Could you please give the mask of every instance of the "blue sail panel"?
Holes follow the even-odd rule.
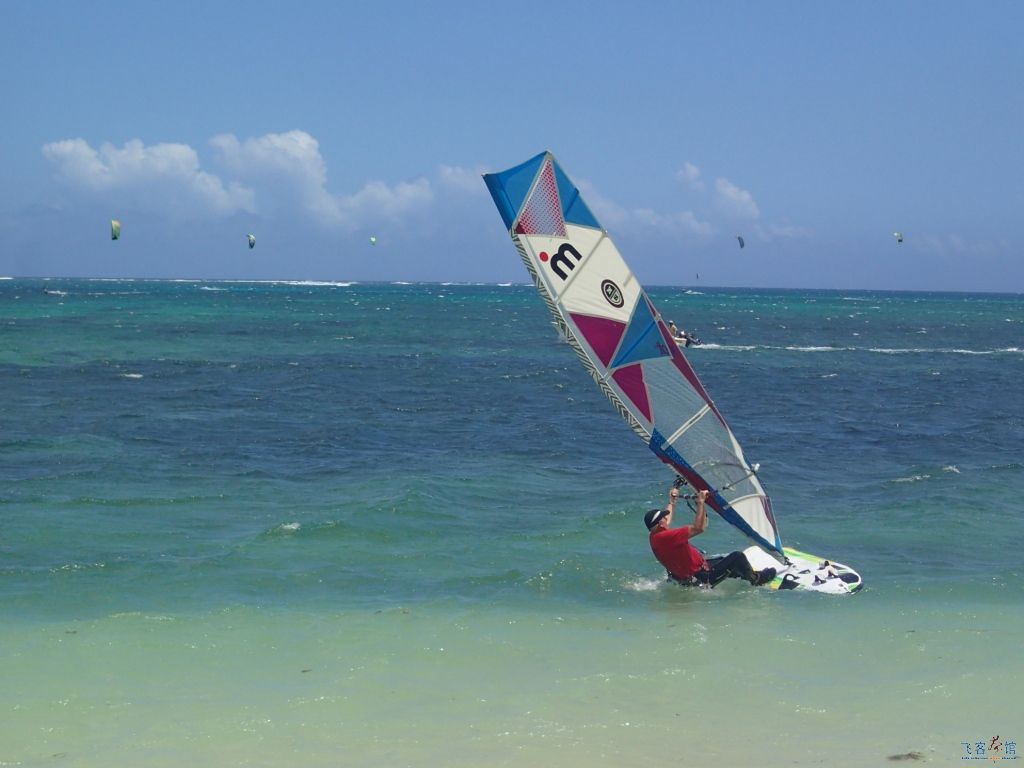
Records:
[[[568,178],[557,162],[553,160],[555,175],[562,204],[564,220],[569,223],[601,229],[600,225],[582,198],[578,189]]]
[[[661,357],[670,357],[671,353],[666,344],[648,301],[638,301],[632,316],[624,334],[616,355],[609,365],[611,369],[641,361]]]
[[[511,229],[528,195],[538,170],[548,153],[543,152],[523,163],[500,173],[487,174],[483,177],[507,229]]]

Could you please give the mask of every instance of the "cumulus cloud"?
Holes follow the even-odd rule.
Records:
[[[234,174],[253,183],[259,189],[274,187],[275,197],[285,206],[290,198],[303,210],[323,223],[351,230],[363,225],[368,218],[394,218],[430,203],[433,198],[433,191],[429,181],[423,178],[391,185],[378,180],[370,181],[354,194],[336,195],[327,189],[327,170],[316,139],[305,131],[294,130],[284,133],[274,133],[241,141],[232,134],[215,136],[210,143],[217,153],[220,161]]]
[[[599,193],[588,181],[580,181],[578,185],[585,200],[598,219],[606,229],[613,230],[627,229],[633,227],[652,228],[674,235],[688,235],[705,236],[713,233],[714,228],[709,222],[701,220],[696,214],[689,210],[669,213],[662,213],[649,208],[637,208],[629,209]]]
[[[702,236],[707,236],[713,234],[714,228],[709,222],[700,220],[692,211],[685,211],[668,214],[661,214],[649,209],[638,209],[633,212],[633,218],[642,224],[675,234],[688,234]]]
[[[700,191],[704,191],[704,185],[699,168],[691,163],[687,161],[677,173],[676,178],[686,183],[695,190]]]
[[[240,140],[232,134],[219,135],[210,140],[217,164],[226,174],[227,181],[202,168],[197,151],[187,144],[169,143],[147,145],[135,138],[119,148],[105,142],[98,150],[79,137],[43,145],[42,155],[56,167],[59,176],[71,186],[94,193],[129,192],[141,206],[196,215],[227,215],[241,211],[250,212],[299,211],[326,225],[351,230],[382,219],[394,218],[429,205],[435,192],[426,178],[392,184],[372,179],[352,194],[334,194],[328,190],[328,173],[317,139],[302,130],[296,130]],[[468,171],[442,167],[441,180],[450,187],[468,183]]]
[[[98,192],[126,191],[132,193],[134,199],[144,205],[173,208],[196,214],[207,213],[217,215],[254,210],[254,194],[252,190],[235,182],[225,184],[220,178],[201,169],[197,153],[186,144],[164,143],[147,146],[137,139],[129,140],[121,149],[106,142],[96,150],[80,137],[49,143],[43,146],[42,153],[57,169],[59,175],[72,186]]]
[[[606,229],[613,230],[628,224],[631,215],[628,210],[609,198],[603,195],[587,180],[579,180],[577,184],[587,204],[599,221]]]
[[[379,181],[368,182],[360,191],[352,195],[336,197],[336,210],[344,221],[364,216],[373,215],[395,218],[409,211],[423,207],[433,199],[433,191],[428,179],[421,178],[410,182],[401,182],[392,186]]]
[[[760,215],[759,209],[750,192],[735,185],[727,179],[719,177],[715,182],[715,206],[726,215],[742,219],[757,219]]]
[[[441,165],[438,174],[441,184],[448,188],[463,192],[485,194],[486,188],[481,177],[486,171],[481,167],[470,169]]]

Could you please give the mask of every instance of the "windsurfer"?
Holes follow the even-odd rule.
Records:
[[[679,329],[674,322],[670,319],[668,326],[674,341],[687,347],[694,345],[700,345],[701,341],[696,337],[689,334],[684,330]]]
[[[675,504],[678,499],[678,490],[674,487],[669,490],[669,501],[666,509],[654,509],[645,514],[644,521],[650,533],[649,539],[651,548],[657,560],[665,567],[670,579],[684,583],[697,583],[713,587],[728,577],[741,578],[756,586],[770,582],[777,575],[774,567],[755,572],[743,552],[736,551],[725,556],[706,559],[690,542],[691,538],[704,532],[708,523],[705,507],[708,490],[700,490],[696,496],[696,511],[692,525],[670,530]]]

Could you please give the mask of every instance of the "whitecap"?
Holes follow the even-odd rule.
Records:
[[[908,477],[898,478],[895,479],[891,482],[898,483],[913,483],[931,479],[930,475],[924,474],[926,475],[913,475]]]
[[[143,374],[137,373],[123,373],[119,375],[124,378],[133,379],[141,379],[144,377]]]
[[[665,581],[664,579],[656,579],[650,578],[638,577],[627,581],[623,584],[624,588],[632,591],[641,592],[656,591]]]

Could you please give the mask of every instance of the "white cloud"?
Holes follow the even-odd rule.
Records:
[[[381,181],[370,181],[359,191],[350,195],[334,195],[327,188],[327,170],[316,139],[304,131],[295,130],[284,133],[268,134],[240,142],[235,136],[227,134],[214,137],[210,143],[218,153],[219,158],[231,172],[248,180],[284,206],[293,204],[325,224],[353,230],[375,219],[396,217],[429,204],[433,198],[433,191],[429,181],[423,178],[390,186]]]
[[[369,181],[360,191],[353,195],[336,197],[335,202],[336,210],[340,218],[348,223],[364,217],[375,216],[395,218],[409,211],[423,207],[433,199],[433,191],[428,180],[422,178],[409,182],[401,182],[391,187],[380,181]]]
[[[751,193],[737,186],[728,180],[720,177],[715,180],[715,205],[720,211],[729,216],[744,219],[757,219],[760,215],[760,211]]]
[[[603,226],[610,231],[632,228],[654,228],[675,235],[686,235],[707,236],[714,232],[713,224],[698,218],[696,214],[689,210],[664,214],[649,208],[628,209],[599,193],[587,181],[580,181],[578,185],[585,200]]]
[[[270,134],[240,142],[234,135],[224,134],[213,137],[209,143],[218,153],[220,162],[233,173],[243,178],[259,178],[269,176],[277,176],[293,179],[301,186],[319,190],[325,188],[327,176],[326,168],[316,139],[304,131],[294,130],[286,133]]]
[[[471,169],[441,165],[439,169],[439,178],[442,185],[449,188],[464,192],[484,194],[486,191],[486,187],[481,177],[485,172],[483,168]]]
[[[778,238],[785,239],[803,239],[810,238],[813,234],[811,230],[807,228],[788,224],[772,224],[762,228],[758,228],[764,238],[770,240]]]
[[[700,236],[707,236],[713,234],[714,228],[710,223],[699,219],[692,211],[685,211],[667,214],[661,214],[649,209],[638,209],[633,212],[633,218],[637,221],[648,226],[654,227],[673,234],[690,234]]]
[[[327,188],[327,169],[316,139],[304,131],[296,130],[283,133],[272,133],[242,141],[230,134],[218,135],[209,141],[230,182],[201,168],[198,152],[186,144],[164,143],[147,146],[135,138],[119,148],[107,143],[96,150],[80,137],[43,145],[42,155],[54,165],[61,176],[70,186],[96,194],[131,193],[132,201],[144,207],[192,215],[227,215],[240,211],[253,212],[300,211],[325,224],[351,230],[426,207],[435,195],[430,183],[425,177],[392,185],[373,179],[353,194],[332,194]],[[468,171],[442,167],[441,180],[452,187],[468,183]]]
[[[581,180],[576,183],[586,203],[603,227],[608,230],[616,230],[628,224],[630,217],[630,212],[614,201],[602,195],[587,180]]]
[[[703,181],[700,177],[701,173],[698,167],[687,161],[683,168],[677,171],[676,178],[685,182],[696,191],[704,191],[704,185]]]
[[[137,139],[130,140],[120,149],[106,142],[97,150],[80,138],[47,143],[42,149],[43,156],[56,166],[59,174],[72,186],[98,192],[130,191],[134,200],[145,206],[175,209],[192,214],[229,214],[239,210],[254,211],[254,196],[251,189],[234,182],[225,185],[221,178],[201,170],[197,153],[189,145],[164,143],[147,146]]]

